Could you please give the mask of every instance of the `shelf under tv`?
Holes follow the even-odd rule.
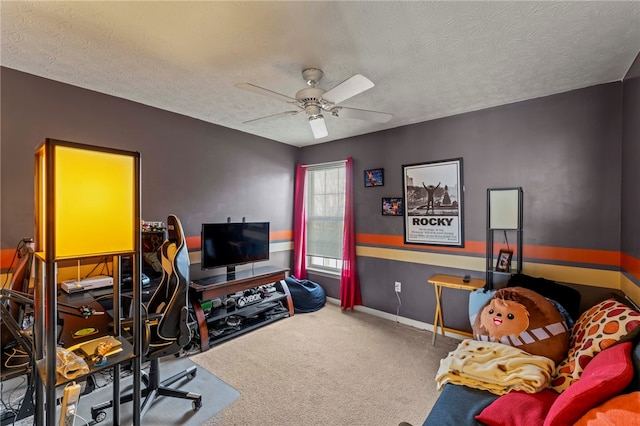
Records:
[[[293,302],[288,288],[284,280],[289,269],[271,266],[265,266],[246,270],[236,271],[232,278],[225,274],[194,280],[190,286],[190,294],[191,304],[198,323],[198,329],[201,351],[207,351],[209,347],[280,319],[294,315]],[[241,307],[235,306],[219,306],[206,312],[202,306],[216,299],[223,300],[236,293],[272,284],[276,291],[265,297],[260,302]],[[230,326],[225,320],[233,316],[239,317],[240,324],[236,327]]]

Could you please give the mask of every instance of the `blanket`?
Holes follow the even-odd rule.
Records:
[[[551,375],[554,370],[555,364],[551,359],[541,356],[533,355],[514,347],[495,342],[484,342],[468,339],[462,341],[454,351],[450,352],[446,358],[441,360],[439,369],[436,376],[438,391],[447,383],[459,384],[478,389],[483,389],[498,395],[502,395],[514,390],[523,391],[529,393],[536,393],[549,386]]]

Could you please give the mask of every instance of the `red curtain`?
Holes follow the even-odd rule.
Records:
[[[298,163],[296,171],[294,210],[294,233],[293,237],[294,247],[294,262],[293,275],[299,279],[307,279],[306,268],[306,222],[305,199],[305,190],[306,168]]]
[[[357,271],[355,241],[354,212],[353,214],[353,160],[351,156],[346,160],[345,199],[345,209],[343,238],[342,269],[340,283],[340,291],[341,305],[342,309],[353,309],[355,305],[362,305],[360,289]]]

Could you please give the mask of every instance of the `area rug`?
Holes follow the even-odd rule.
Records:
[[[239,392],[188,358],[179,358],[167,357],[161,361],[162,377],[168,377],[182,370],[194,365],[198,367],[196,375],[192,380],[184,379],[175,383],[174,387],[202,394],[202,406],[197,412],[192,411],[192,401],[173,398],[161,397],[156,400],[142,419],[142,425],[161,425],[165,426],[174,425],[200,426],[239,398]],[[108,417],[101,423],[95,423],[91,417],[91,406],[112,400],[113,386],[109,384],[81,397],[78,406],[78,416],[73,423],[77,426],[99,424],[104,426],[113,424],[111,408],[104,410]],[[132,424],[132,403],[121,404],[121,424]],[[132,376],[121,379],[121,389],[123,393],[132,390]],[[18,425],[33,424],[32,419],[28,418],[14,423]]]
[[[224,382],[208,371],[187,358],[175,358],[171,360],[169,356],[161,361],[162,377],[168,377],[182,370],[194,365],[198,366],[196,377],[190,380],[186,378],[173,384],[181,389],[188,390],[202,395],[202,406],[197,412],[193,411],[191,401],[173,398],[161,397],[156,400],[142,419],[142,425],[200,425],[221,411],[236,400],[240,395],[238,391]],[[87,421],[91,422],[91,406],[98,403],[111,400],[113,388],[109,385],[82,397],[79,406],[78,414]],[[121,424],[130,424],[132,416],[132,403],[121,404]],[[131,391],[132,387],[132,376],[120,380],[123,392]],[[111,423],[112,409],[106,409],[107,417],[103,424]],[[75,425],[84,425],[81,419],[76,419]]]

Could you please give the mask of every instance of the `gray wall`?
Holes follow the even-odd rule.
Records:
[[[622,201],[622,252],[634,258],[635,262],[625,265],[636,277],[640,277],[640,224],[638,220],[640,216],[640,200],[638,186],[640,179],[640,124],[640,56],[639,54],[623,82],[623,126],[622,149],[623,156]]]
[[[527,246],[620,251],[622,91],[622,82],[617,82],[560,94],[329,143],[302,148],[300,159],[304,163],[329,161],[353,156],[355,168],[356,233],[403,235],[402,217],[380,216],[380,197],[402,197],[402,165],[460,157],[464,160],[465,241],[485,243],[486,189],[490,187],[521,186],[524,190],[524,261],[558,262],[557,259],[536,259],[527,256]],[[438,266],[360,257],[358,263],[364,305],[395,314],[399,305],[392,285],[397,279],[403,283],[400,315],[431,323],[435,306],[433,290],[425,280],[435,273],[466,274],[484,278],[484,272],[460,270]],[[466,313],[468,293],[445,289],[445,317],[449,326],[469,329]],[[385,182],[383,187],[365,188],[360,183],[363,169],[384,167]],[[338,294],[338,281],[316,276],[328,289],[328,294]],[[463,255],[484,257],[484,253],[470,251]],[[443,252],[425,245],[422,251]]]
[[[293,184],[297,148],[129,101],[38,77],[2,67],[1,72],[2,109],[1,148],[1,249],[13,249],[21,238],[34,235],[33,177],[35,148],[46,137],[82,143],[139,151],[142,159],[142,217],[146,220],[165,220],[168,214],[178,214],[188,236],[199,236],[202,222],[226,221],[227,217],[239,222],[244,216],[249,221],[270,221],[272,231],[288,231],[292,228]],[[290,251],[275,254],[275,263],[290,266]]]
[[[526,228],[524,243],[529,244],[615,250],[619,249],[621,125],[622,91],[620,82],[499,107],[309,147],[301,149],[301,162],[308,163],[334,160],[353,155],[356,185],[355,192],[357,233],[403,234],[402,219],[380,216],[380,198],[386,196],[402,196],[402,165],[460,157],[464,160],[465,236],[467,240],[484,241],[486,192],[488,187],[522,186],[525,194],[524,221]],[[363,169],[385,167],[385,183],[383,187],[365,188],[361,184]]]

